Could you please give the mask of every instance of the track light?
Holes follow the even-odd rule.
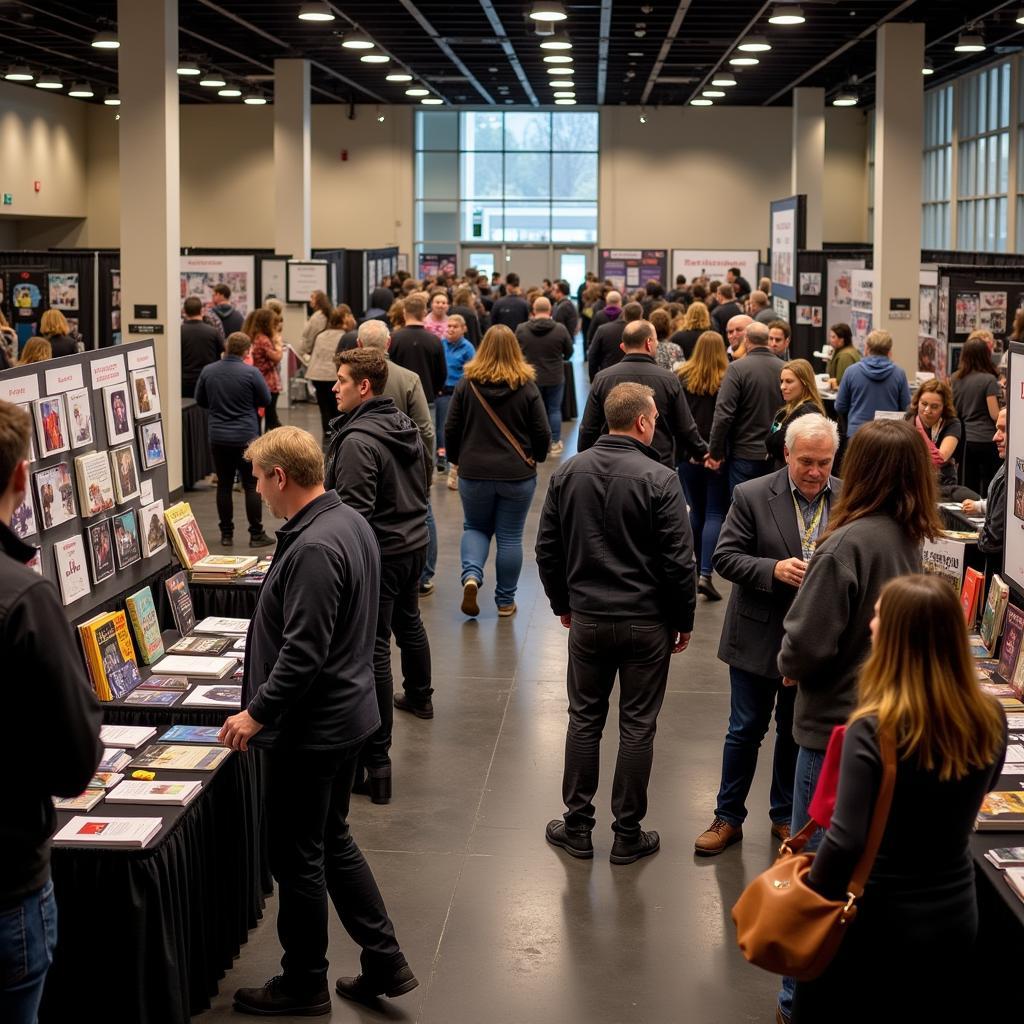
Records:
[[[779,25],[793,25],[805,23],[806,19],[800,6],[795,4],[780,4],[775,7],[773,12],[768,19],[769,23]]]
[[[118,49],[120,44],[115,33],[109,30],[104,30],[96,33],[91,43],[91,47],[102,49]]]
[[[202,75],[201,70],[195,62],[190,60],[179,60],[176,72],[179,76],[186,77],[197,77]]]
[[[241,89],[233,85],[227,85],[218,91],[219,96],[227,98],[236,98],[242,95]]]
[[[566,20],[567,14],[563,5],[555,0],[539,0],[533,4],[530,13],[530,18],[537,21],[548,22],[557,22]]]
[[[212,88],[224,88],[227,84],[226,79],[221,75],[215,72],[209,72],[202,77],[199,83],[200,86]]]
[[[114,92],[108,92],[104,98],[104,104],[110,106],[121,106],[121,99],[118,93]]]
[[[547,64],[569,64],[573,62],[573,57],[566,54],[550,54],[543,57],[543,62]]]
[[[310,2],[306,2],[301,5],[298,16],[300,20],[315,22],[329,22],[335,20],[335,15],[331,10],[327,3],[314,0],[310,0]]]
[[[747,37],[738,45],[738,50],[746,52],[766,52],[771,50],[772,46],[764,36],[760,35],[752,35]]]
[[[44,74],[39,77],[35,84],[38,88],[50,90],[58,90],[63,89],[63,82],[59,77],[53,74]]]
[[[92,98],[95,94],[90,84],[78,82],[80,83],[73,83],[68,93],[69,97],[82,98]]]
[[[247,105],[266,105],[268,101],[265,96],[259,93],[251,93],[243,97],[243,103]]]
[[[858,96],[856,92],[848,88],[844,88],[838,93],[832,101],[832,105],[838,107],[848,107],[857,105],[858,101]]]
[[[724,71],[714,72],[711,82],[712,86],[723,88],[728,87],[733,87],[737,85],[737,81],[735,77],[732,73]]]
[[[545,38],[540,44],[541,49],[557,51],[569,50],[572,49],[572,43],[567,34],[563,33],[557,33]]]
[[[576,93],[573,91],[557,91],[552,94],[555,99],[567,99],[576,97]],[[642,123],[646,123],[645,119],[642,114],[641,119]]]
[[[4,76],[6,80],[13,81],[32,81],[35,77],[27,65],[19,64],[14,64],[9,66]]]
[[[359,50],[366,49],[372,49],[374,45],[373,41],[363,33],[359,32],[354,32],[346,35],[343,39],[341,44],[343,48]]]
[[[386,81],[395,83],[408,82],[413,80],[413,76],[409,74],[401,72],[396,73],[391,73],[386,76]]]
[[[743,67],[754,66],[760,63],[759,58],[746,54],[732,56],[729,60],[730,65]]]
[[[380,64],[389,63],[391,59],[389,55],[378,53],[369,53],[361,56],[360,61],[365,63],[374,64]]]
[[[986,47],[983,37],[978,32],[969,32],[965,33],[961,33],[954,48],[955,52],[966,53],[972,53],[985,51]]]

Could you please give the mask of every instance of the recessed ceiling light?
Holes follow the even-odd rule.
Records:
[[[555,0],[539,0],[533,4],[530,13],[530,18],[537,21],[554,22],[566,20],[567,14],[563,5]]]
[[[986,47],[985,42],[980,34],[976,32],[969,32],[967,33],[961,33],[954,48],[955,52],[970,53],[985,51]]]
[[[228,85],[218,91],[219,96],[227,98],[234,98],[242,95],[242,91],[237,87],[232,85]]]
[[[715,72],[711,81],[712,86],[723,87],[721,88],[737,86],[737,81],[735,77],[732,73],[724,71]]]
[[[640,58],[644,56],[643,52],[637,51],[629,51],[626,55],[632,58]]]
[[[544,70],[550,75],[557,76],[561,76],[574,74],[574,67],[570,66],[561,66],[559,67],[549,67]]]
[[[108,30],[97,32],[91,43],[91,47],[102,49],[118,49],[120,44],[115,33]]]
[[[110,106],[121,106],[121,99],[118,93],[114,92],[108,92],[104,98],[104,104]]]
[[[215,72],[210,72],[203,76],[199,83],[200,86],[214,88],[221,88],[227,85],[226,78]]]
[[[726,91],[710,89],[702,90],[702,96],[710,99],[726,97]]]
[[[6,80],[15,81],[32,81],[35,77],[27,65],[19,64],[10,65],[4,76]]]
[[[935,73],[935,69],[930,60],[926,59],[922,67],[921,71],[922,75],[929,76]]]
[[[383,54],[375,53],[373,54],[365,54],[360,57],[360,61],[363,62],[373,64],[381,64],[390,62],[391,58],[387,55]]]
[[[36,82],[36,87],[43,89],[58,90],[63,88],[63,82],[58,76],[51,74],[45,74],[40,76]]]
[[[575,98],[576,94],[574,91],[556,91],[553,95],[555,99]]]
[[[335,16],[326,2],[317,2],[317,0],[310,0],[310,2],[306,2],[301,5],[298,17],[301,20],[315,22],[327,22],[335,20]]]
[[[179,76],[188,77],[197,77],[202,74],[201,70],[194,61],[186,60],[179,60],[176,71]]]
[[[550,81],[549,85],[554,88],[571,88],[575,87],[575,82],[570,79],[559,79]]]
[[[543,61],[548,64],[568,64],[573,62],[573,56],[562,54],[552,54],[543,56]]]
[[[558,99],[554,101],[556,105],[576,105],[576,99],[566,98]]]
[[[832,102],[832,105],[838,107],[847,107],[857,105],[858,101],[858,97],[856,93],[848,89],[842,89],[835,97]]]
[[[696,98],[692,100],[691,99],[690,104],[694,106],[700,106],[704,107],[713,105],[713,101],[709,99],[703,98]]]
[[[759,59],[755,57],[747,55],[743,55],[739,56],[735,56],[729,59],[729,63],[734,66],[754,66],[760,63]]]
[[[414,97],[420,97],[429,96],[429,90],[421,87],[414,87],[404,91],[406,95]]]
[[[92,98],[95,94],[91,86],[86,83],[73,83],[68,93],[69,96],[77,98]]]
[[[568,50],[572,49],[572,43],[567,34],[563,33],[556,33],[543,39],[540,44],[540,49],[559,51]]]
[[[770,23],[780,25],[793,25],[805,23],[806,19],[800,6],[793,4],[779,4],[775,8],[768,20]]]
[[[343,48],[354,49],[372,49],[374,45],[373,41],[363,33],[359,32],[353,32],[344,37],[341,44]]]
[[[386,76],[386,81],[399,83],[402,82],[408,82],[413,80],[413,76],[406,73],[399,72],[395,73],[391,73]]]
[[[443,99],[436,97],[428,97],[421,100],[421,104],[428,105],[440,105],[444,103]]]
[[[746,52],[766,52],[772,49],[771,45],[764,36],[758,35],[752,35],[747,37],[738,45],[738,50]]]
[[[266,105],[268,101],[267,101],[266,97],[258,93],[252,93],[245,96],[243,100],[244,104],[249,105]]]

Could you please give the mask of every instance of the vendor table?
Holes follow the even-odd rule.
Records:
[[[191,399],[183,399],[182,404],[182,469],[183,485],[185,490],[193,489],[195,482],[214,472],[208,434],[208,423],[206,410],[200,407]]]
[[[249,580],[245,579],[219,582],[203,582],[192,579],[189,585],[197,621],[208,616],[240,618],[252,618],[255,612],[262,580]]]

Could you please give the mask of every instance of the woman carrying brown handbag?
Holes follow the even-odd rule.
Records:
[[[850,879],[865,846],[883,770],[877,734],[889,734],[896,744],[897,770],[890,815],[857,912],[835,958],[817,980],[797,983],[791,1020],[797,1024],[878,1020],[960,1021],[975,997],[968,967],[978,924],[973,864],[967,843],[982,799],[999,779],[1006,747],[1005,717],[995,700],[981,692],[968,645],[965,623],[956,592],[936,576],[916,575],[895,578],[882,589],[871,624],[872,652],[860,675],[858,703],[844,737],[836,802],[830,825],[806,881],[827,899],[845,900]]]

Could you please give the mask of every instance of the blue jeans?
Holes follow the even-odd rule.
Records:
[[[726,474],[721,470],[715,471],[685,461],[678,464],[678,473],[689,509],[690,521],[694,545],[699,551],[700,574],[706,576],[712,575],[712,558],[729,504],[729,489]]]
[[[44,886],[15,905],[0,911],[0,1019],[6,1024],[35,1024],[47,973],[52,960],[57,937],[57,911],[52,880],[48,880]]]
[[[755,774],[759,748],[768,730],[774,707],[776,727],[772,782],[770,794],[770,818],[773,823],[790,823],[793,809],[793,789],[798,749],[792,737],[792,721],[796,687],[783,687],[781,678],[766,678],[730,666],[731,700],[730,718],[723,753],[722,777],[715,814],[735,827],[741,826],[747,815],[745,801]]]
[[[793,797],[791,828],[794,834],[802,828],[809,819],[808,808],[814,793],[826,752],[802,747],[798,747]],[[778,999],[779,1006],[787,1017],[791,1015],[796,982],[792,977],[783,977]],[[804,848],[804,852],[812,852],[817,849],[824,835],[824,830],[819,829],[812,836],[810,840]]]
[[[539,387],[548,417],[552,443],[558,442],[561,438],[561,411],[565,385],[564,380],[557,385]]]
[[[420,586],[432,579],[436,572],[436,568],[438,549],[437,532],[435,520],[432,511],[432,504],[428,501],[426,520],[426,524],[428,532],[428,538],[424,568],[420,580]]]
[[[461,542],[462,584],[471,578],[482,583],[492,535],[496,542],[496,576],[495,599],[499,608],[513,604],[523,559],[522,539],[526,520],[536,486],[536,477],[512,481],[466,479],[460,475],[458,483],[464,516],[464,530]]]
[[[433,416],[436,436],[436,450],[439,452],[445,448],[445,434],[444,429],[448,410],[451,400],[452,395],[441,395],[436,398],[435,402],[430,408],[431,412]]]
[[[766,475],[774,471],[774,463],[769,459],[755,460],[735,458],[730,458],[727,462],[729,486],[729,497],[731,502],[732,493],[736,486],[740,483]]]

